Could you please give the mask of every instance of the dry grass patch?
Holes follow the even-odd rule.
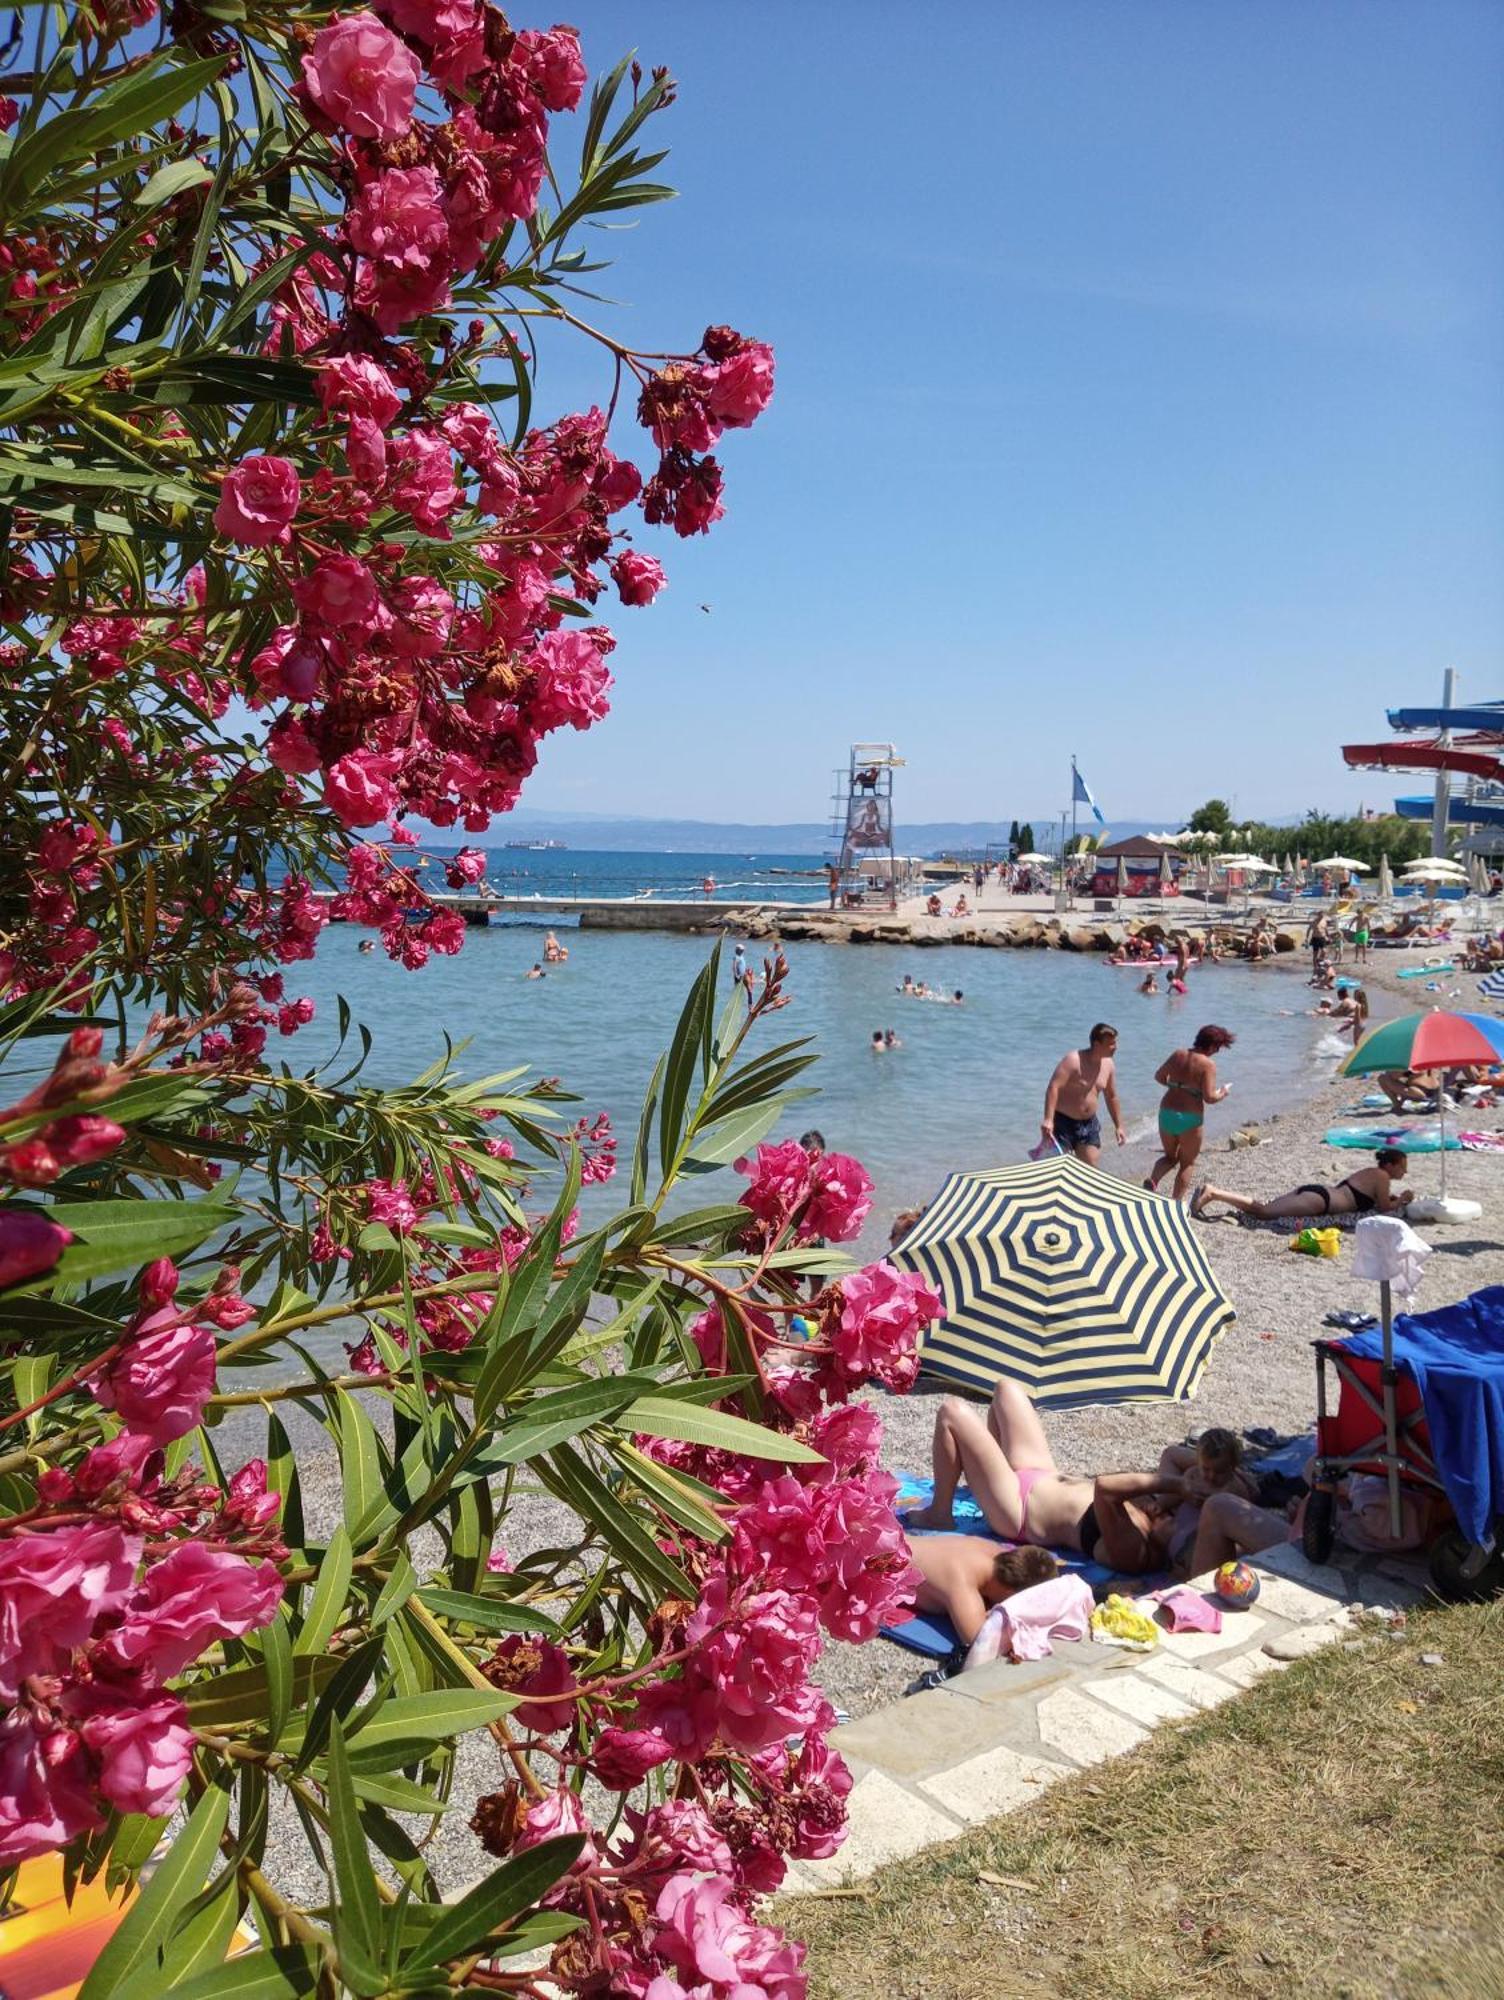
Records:
[[[1269,1677],[1221,1709],[1162,1730],[1132,1755],[1058,1784],[1034,1806],[869,1879],[859,1897],[783,1899],[776,1919],[810,1944],[811,2000],[1183,2000],[1183,1995],[1280,1997],[1288,2000],[1504,2000],[1504,1603],[1413,1612],[1403,1636],[1374,1635],[1353,1651],[1336,1646]]]

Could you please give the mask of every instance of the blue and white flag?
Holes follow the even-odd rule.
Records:
[[[1073,801],[1090,807],[1098,824],[1105,824],[1104,817],[1083,777],[1073,762]]]

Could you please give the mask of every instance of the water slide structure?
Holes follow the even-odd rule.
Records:
[[[1396,737],[1382,743],[1345,745],[1342,754],[1348,768],[1437,773],[1438,782],[1435,794],[1396,798],[1395,811],[1404,819],[1437,821],[1438,807],[1444,811],[1441,829],[1449,822],[1477,826],[1504,826],[1504,701],[1460,705],[1447,698],[1440,706],[1392,708],[1386,718]],[[1465,788],[1457,793],[1446,786],[1447,777],[1466,779]],[[1448,695],[1453,682],[1448,674]]]

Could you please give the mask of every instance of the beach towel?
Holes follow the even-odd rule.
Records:
[[[1241,1227],[1263,1230],[1285,1236],[1297,1236],[1310,1226],[1313,1218],[1296,1216],[1272,1218],[1258,1218],[1235,1211],[1233,1218]],[[1317,1219],[1321,1227],[1347,1231],[1352,1230],[1360,1218],[1355,1212],[1331,1214]],[[1209,1221],[1223,1218],[1207,1217]]]
[[[1456,1304],[1422,1315],[1398,1314],[1393,1326],[1394,1359],[1401,1374],[1413,1379],[1421,1394],[1438,1473],[1463,1533],[1471,1542],[1482,1542],[1504,1512],[1504,1285],[1485,1288]],[[1376,1329],[1355,1334],[1344,1344],[1352,1354],[1382,1360],[1382,1336]]]
[[[1443,1151],[1443,1142],[1439,1127],[1369,1125],[1365,1127],[1335,1127],[1326,1131],[1323,1142],[1334,1147],[1352,1150],[1373,1151],[1382,1146],[1410,1155]],[[1447,1132],[1444,1144],[1444,1150],[1462,1150],[1461,1141],[1455,1133]]]

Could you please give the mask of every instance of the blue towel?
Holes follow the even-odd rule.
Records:
[[[1484,1289],[1455,1304],[1424,1315],[1398,1315],[1393,1328],[1394,1355],[1399,1371],[1414,1380],[1422,1398],[1438,1473],[1465,1537],[1481,1543],[1504,1512],[1504,1285]],[[1377,1328],[1353,1335],[1344,1345],[1354,1354],[1372,1359],[1382,1358],[1382,1335]]]

